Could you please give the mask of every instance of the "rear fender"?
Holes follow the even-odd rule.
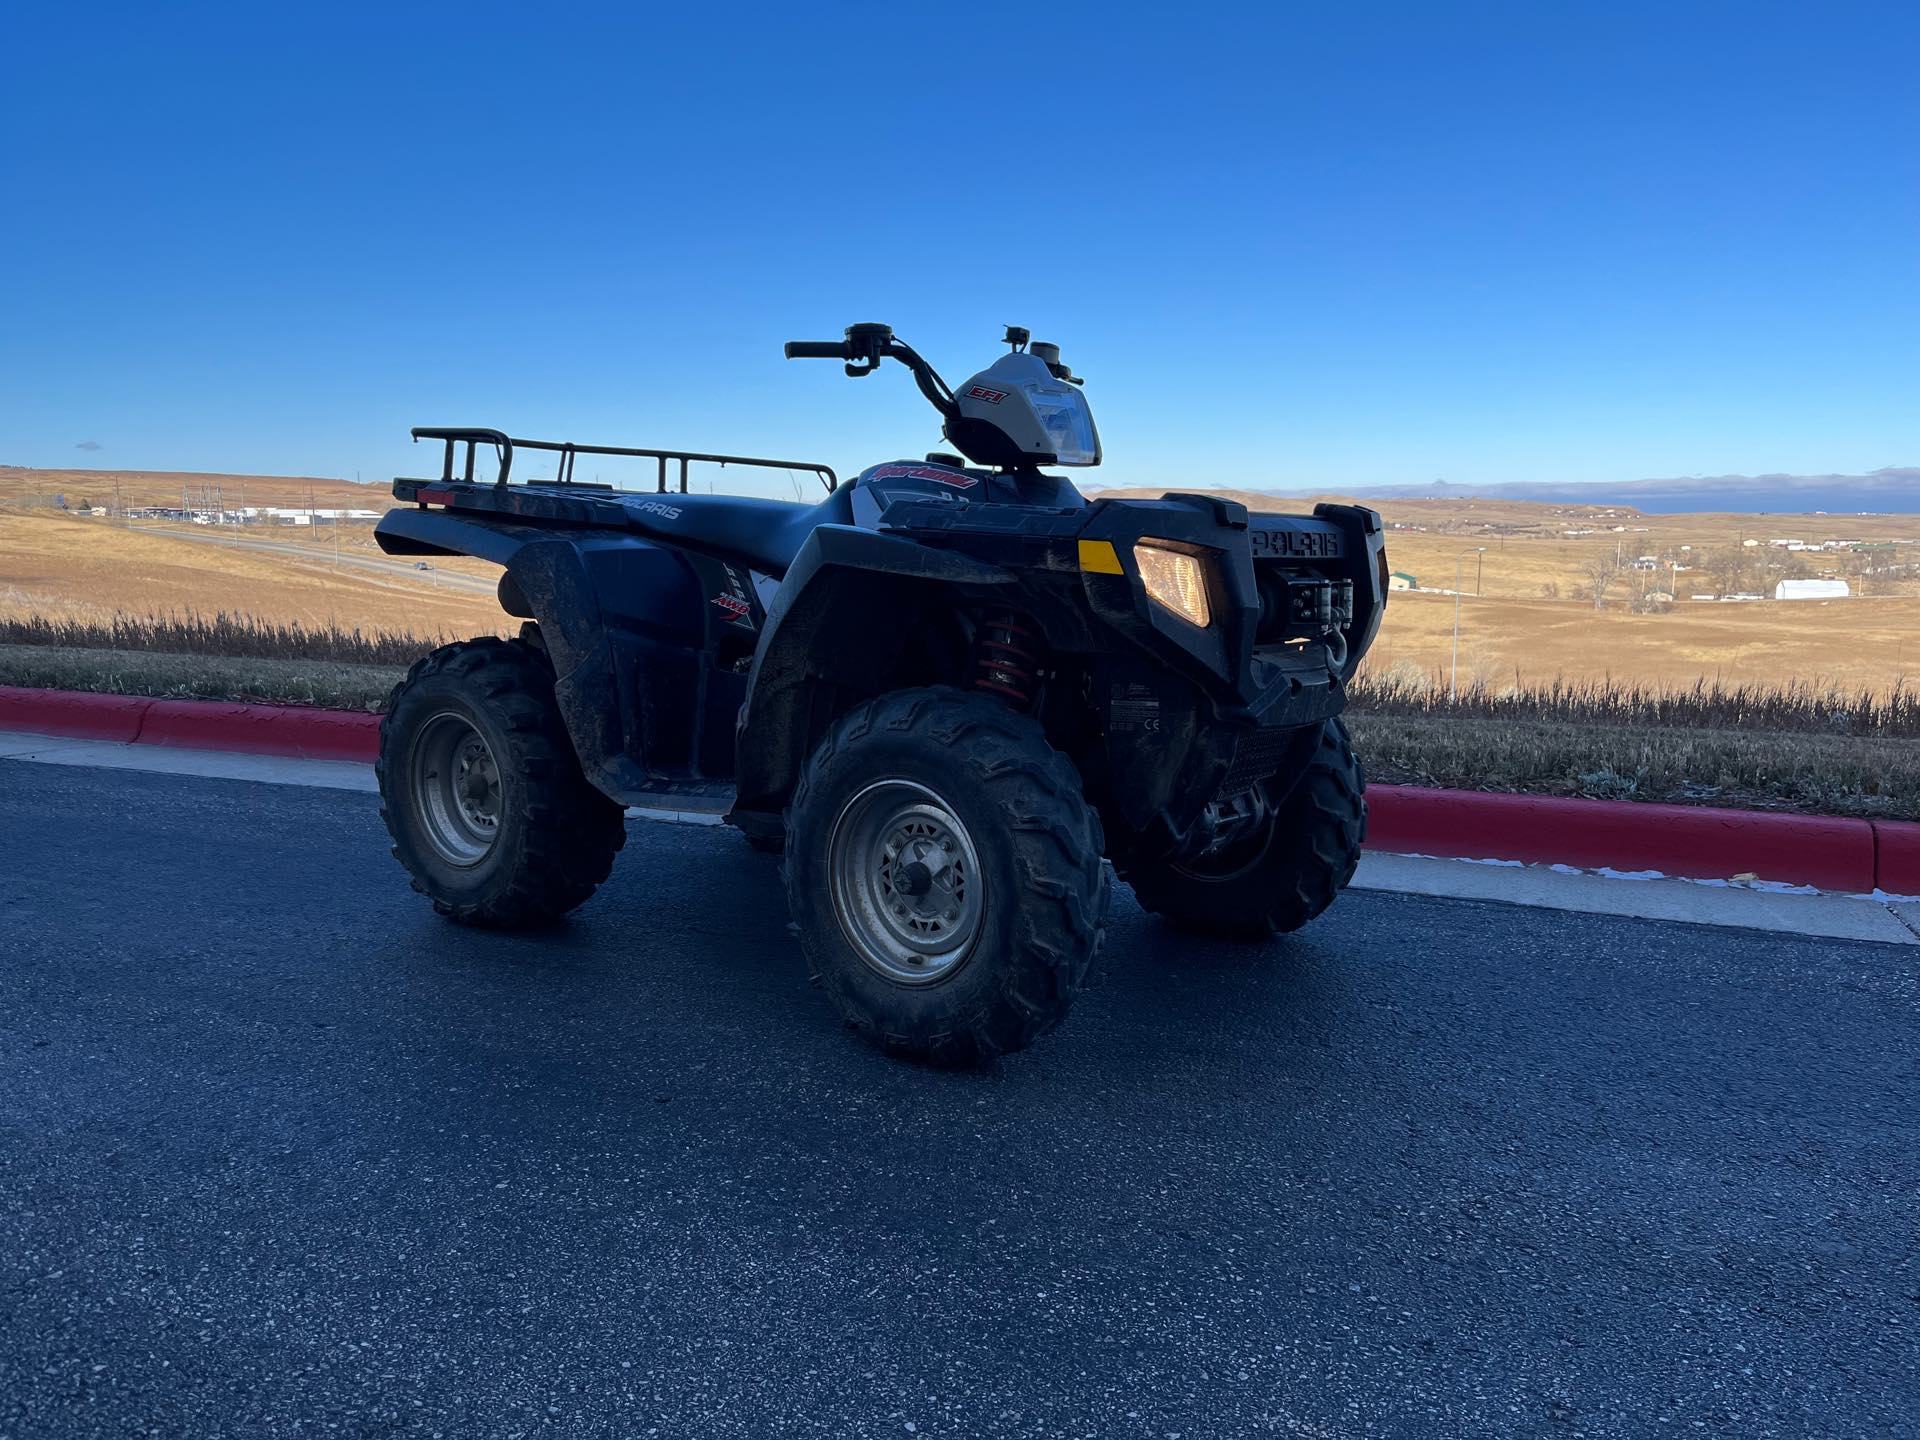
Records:
[[[626,698],[636,687],[621,684],[615,634],[697,651],[701,642],[697,628],[683,635],[673,628],[676,618],[695,623],[702,611],[687,564],[676,552],[640,537],[614,531],[572,532],[495,520],[475,520],[441,511],[394,509],[380,521],[375,537],[385,553],[407,555],[469,555],[504,566],[498,596],[506,613],[536,620],[556,676],[555,696],[586,777],[606,794],[620,799],[647,788],[649,776],[641,764],[647,720]]]
[[[957,614],[967,607],[1004,601],[1016,585],[1014,573],[963,554],[853,527],[821,526],[811,534],[780,586],[759,640],[738,730],[736,822],[753,832],[784,808],[808,755],[835,719],[865,698],[905,686],[953,679],[965,656]]]

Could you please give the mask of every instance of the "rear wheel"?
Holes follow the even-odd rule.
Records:
[[[1070,761],[1051,748],[1038,724],[989,698],[938,686],[889,694],[862,705],[837,722],[811,759],[791,804],[785,874],[790,907],[813,977],[835,1000],[850,1026],[889,1051],[942,1063],[965,1064],[1022,1048],[1064,1019],[1100,943],[1108,897],[1101,830]]]
[[[1325,911],[1350,881],[1359,860],[1366,827],[1365,781],[1343,722],[1336,718],[1325,723],[1317,748],[1297,784],[1250,834],[1196,860],[1116,865],[1143,908],[1194,934],[1256,941],[1299,928]]]
[[[439,648],[416,663],[392,694],[382,725],[378,777],[394,853],[441,913],[463,923],[506,928],[549,920],[583,903],[607,877],[624,837],[623,810],[584,779],[554,698],[552,673],[538,651],[523,642],[484,637]]]

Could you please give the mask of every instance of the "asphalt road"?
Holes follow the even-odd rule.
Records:
[[[1176,942],[1122,895],[1095,986],[1055,1037],[985,1073],[948,1075],[885,1061],[840,1031],[787,939],[775,867],[729,832],[639,825],[607,891],[563,928],[517,939],[452,929],[407,889],[366,794],[0,762],[0,1436],[757,1436],[1910,1435],[1920,1428],[1916,990],[1911,950],[1357,892],[1300,937],[1262,952]]]

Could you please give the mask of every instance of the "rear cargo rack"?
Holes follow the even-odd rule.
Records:
[[[473,484],[477,446],[488,445],[495,449],[499,470],[493,483],[499,488],[507,487],[515,449],[556,452],[560,457],[554,482],[539,482],[573,485],[574,462],[579,454],[658,460],[657,491],[669,492],[669,462],[678,462],[678,492],[688,492],[690,464],[697,462],[808,472],[819,476],[830,493],[838,486],[835,472],[824,464],[752,457],[654,449],[589,445],[509,437],[498,430],[470,427],[416,427],[410,432],[415,440],[441,440],[446,444],[441,481],[451,483],[457,478]],[[465,444],[464,475],[455,477],[456,445]]]

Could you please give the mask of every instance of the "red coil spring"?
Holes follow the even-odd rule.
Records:
[[[993,694],[1022,710],[1031,707],[1037,685],[1042,644],[1022,621],[1010,612],[997,612],[983,619],[976,637],[972,688],[978,692]]]

